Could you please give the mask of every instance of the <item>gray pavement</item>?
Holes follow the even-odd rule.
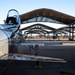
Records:
[[[13,61],[10,63],[11,60],[5,61],[0,61],[0,74],[3,75],[75,75],[75,46],[73,45],[54,45],[52,46],[39,46],[39,48],[37,48],[37,51],[38,55],[43,56],[58,58],[59,58],[63,59],[67,61],[67,63],[58,63],[52,62],[54,63],[50,62],[39,62],[39,66],[37,63],[38,62],[30,61]],[[19,49],[19,53],[28,54],[30,54],[35,55],[36,53],[34,49],[31,49],[31,54],[30,52],[30,48],[27,46],[20,46],[18,47]]]
[[[39,48],[37,50],[38,55],[42,56],[46,56],[51,57],[61,58],[67,61],[75,62],[75,46],[72,46],[68,45],[70,46],[59,45],[57,46],[39,46]],[[26,54],[30,54],[30,48],[27,46],[23,46],[20,52],[21,53]],[[34,55],[36,54],[34,53],[36,53],[34,49],[31,49],[31,54]],[[20,48],[19,47],[19,49],[20,49]]]
[[[11,60],[6,61],[4,62],[5,61],[0,61],[0,75],[42,75],[40,74],[45,75],[75,75],[75,63],[74,62],[66,63],[54,63],[44,62],[40,62],[39,61],[40,65],[37,65],[37,62],[29,61],[12,61],[11,63]]]

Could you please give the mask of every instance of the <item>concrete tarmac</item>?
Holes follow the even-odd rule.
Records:
[[[67,61],[74,62],[75,62],[75,46],[73,45],[55,45],[57,46],[54,45],[52,46],[39,46],[37,50],[38,55],[43,56],[52,57],[61,58]],[[30,54],[30,48],[27,46],[23,46],[20,52],[21,53],[26,54]],[[31,49],[31,54],[34,55],[35,55],[36,51],[33,49]],[[19,47],[19,49],[20,49],[20,48]]]
[[[41,64],[37,64],[37,62],[31,61],[16,61],[16,60],[11,62],[10,64],[10,62],[11,60],[4,61],[0,61],[0,74],[3,75],[75,75],[75,45],[53,45],[51,46],[39,46],[37,49],[37,51],[38,55],[43,56],[51,57],[55,58],[59,58],[63,59],[67,61],[67,63],[60,63],[52,62],[54,63],[50,62],[38,62]],[[19,47],[19,52],[17,53],[27,54],[31,55],[29,54],[35,55],[36,53],[35,49],[32,48],[30,53],[30,47],[28,46],[19,46],[18,49]]]
[[[37,65],[37,62],[31,61],[17,61],[15,60],[11,62],[11,60],[7,60],[9,61],[0,61],[0,75],[42,75],[40,74],[45,75],[75,75],[75,63],[74,62],[62,63],[57,63],[53,62],[55,63],[45,62],[40,62],[39,61],[40,65]]]

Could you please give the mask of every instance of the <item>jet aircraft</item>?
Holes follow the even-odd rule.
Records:
[[[26,61],[24,60],[38,61],[36,60],[40,61],[44,61],[48,60],[50,62],[67,62],[65,60],[58,58],[52,58],[39,56],[29,55],[27,55],[13,54],[14,53],[10,54],[10,52],[12,48],[10,48],[11,46],[9,45],[13,45],[12,44],[11,40],[17,35],[15,34],[18,34],[20,30],[21,20],[19,16],[19,14],[17,10],[13,9],[12,9],[10,10],[9,10],[4,24],[0,25],[0,37],[1,35],[0,40],[0,52],[1,60],[9,60],[7,59],[14,60],[23,60]],[[53,44],[55,43],[38,42],[26,42],[24,43],[19,43],[19,45],[24,45],[28,46],[31,45],[29,46],[42,44],[48,45]],[[60,44],[62,43],[57,43]],[[11,56],[12,54],[12,58]]]

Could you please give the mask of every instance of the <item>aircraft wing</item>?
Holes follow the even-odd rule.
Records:
[[[62,42],[44,42],[40,41],[42,42],[28,42],[20,43],[20,45],[25,45],[26,46],[31,45],[35,46],[36,45],[43,45],[47,46],[50,45],[62,45]]]
[[[25,41],[27,42],[18,43],[21,45],[26,45],[24,46],[32,45],[34,46],[37,45],[41,46],[39,45],[45,46],[58,45],[68,45],[66,44],[70,45],[68,44],[73,45],[75,45],[75,42],[71,41],[66,42],[68,41],[58,41],[60,42],[54,41]]]
[[[43,56],[45,57],[41,56],[31,55],[17,54],[8,54],[10,55],[6,55],[1,58],[0,59],[3,60],[12,60],[25,61],[36,61],[49,62],[60,62],[65,63],[67,62],[63,59],[57,58],[47,57]]]

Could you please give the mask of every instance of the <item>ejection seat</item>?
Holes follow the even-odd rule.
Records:
[[[8,24],[19,24],[16,22],[16,18],[14,17],[9,17],[7,18],[5,23]]]

